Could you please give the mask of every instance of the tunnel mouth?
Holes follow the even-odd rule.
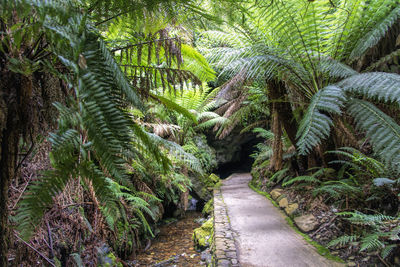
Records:
[[[260,138],[254,138],[240,145],[240,147],[231,161],[220,164],[216,170],[214,171],[221,179],[225,179],[231,175],[231,174],[236,173],[250,172],[253,164],[255,160],[255,158],[251,156],[258,151],[256,146],[264,140]]]

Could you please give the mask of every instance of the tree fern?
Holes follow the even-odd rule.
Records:
[[[117,198],[110,188],[110,177],[121,185],[131,185],[125,166],[128,160],[138,154],[150,154],[165,168],[169,168],[169,161],[149,136],[137,125],[133,121],[128,112],[122,108],[126,105],[132,105],[141,108],[141,102],[100,37],[99,33],[87,23],[87,18],[81,14],[72,2],[68,2],[70,13],[66,16],[65,3],[60,3],[53,1],[40,2],[36,1],[29,1],[32,7],[37,11],[43,25],[46,36],[54,45],[49,48],[63,65],[69,69],[68,75],[60,74],[74,91],[74,97],[69,98],[65,108],[59,102],[56,106],[60,112],[59,129],[56,133],[52,134],[50,139],[53,147],[51,158],[53,169],[43,173],[43,177],[31,185],[22,199],[17,215],[19,224],[18,228],[25,238],[29,236],[40,221],[43,214],[53,201],[53,197],[62,191],[67,182],[71,179],[83,178],[82,182],[89,181],[94,188],[95,196],[102,205],[101,210],[112,228],[113,223],[118,217],[116,204]],[[138,208],[138,216],[143,218],[142,209]]]

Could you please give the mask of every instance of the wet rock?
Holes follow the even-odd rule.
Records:
[[[201,256],[201,261],[205,262],[207,265],[210,264],[211,264],[212,258],[211,251],[208,249],[207,249],[202,252],[201,253],[200,258]]]
[[[298,211],[299,205],[296,203],[292,204],[290,204],[285,208],[285,212],[289,215],[293,215],[294,214]]]
[[[314,230],[319,224],[317,220],[314,215],[310,214],[306,215],[303,215],[295,218],[294,221],[299,228],[302,232],[308,232]]]
[[[272,198],[272,199],[277,200],[282,194],[283,190],[281,189],[275,189],[271,191],[270,194]]]
[[[281,208],[285,208],[288,207],[289,203],[287,199],[288,198],[283,198],[279,201],[279,205]]]

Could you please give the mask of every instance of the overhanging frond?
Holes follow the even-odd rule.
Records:
[[[395,121],[372,104],[366,101],[356,99],[352,99],[349,103],[347,110],[355,119],[357,126],[366,133],[374,147],[375,150],[386,163],[394,170],[398,173],[400,173],[400,126]]]
[[[344,91],[340,88],[332,85],[320,90],[317,94],[314,95],[305,115],[300,124],[297,134],[298,141],[297,144],[300,154],[306,154],[310,152],[312,148],[320,144],[321,140],[329,136],[330,128],[333,123],[331,118],[327,115],[321,112],[324,111],[334,114],[341,114],[341,108],[345,99]]]

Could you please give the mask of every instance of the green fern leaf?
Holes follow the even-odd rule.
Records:
[[[387,164],[389,164],[395,171],[400,172],[400,126],[390,117],[381,111],[372,104],[366,101],[353,99],[349,102],[348,111],[356,120],[357,126],[361,129],[366,132],[366,134],[370,139],[375,149]]]
[[[337,85],[342,88],[347,92],[355,94],[360,94],[366,96],[371,99],[377,99],[389,103],[394,102],[400,104],[400,75],[391,73],[375,72],[365,73],[355,75],[341,81]]]
[[[329,247],[333,247],[337,245],[342,246],[343,246],[349,243],[354,242],[359,239],[359,236],[355,235],[349,235],[351,236],[345,235],[343,236],[342,236],[329,242],[327,246]]]
[[[320,183],[320,180],[312,176],[298,176],[282,184],[284,187],[292,184],[298,182],[306,182],[308,184],[316,183]]]
[[[300,154],[304,155],[310,152],[312,148],[320,144],[321,140],[329,136],[330,128],[333,122],[331,118],[320,112],[324,111],[335,114],[341,114],[341,108],[345,99],[345,97],[342,89],[336,86],[328,86],[318,92],[318,93],[314,95],[305,115],[300,124],[297,134],[298,141],[297,144]]]
[[[382,21],[373,26],[373,29],[368,32],[363,37],[359,39],[356,45],[350,55],[350,60],[354,60],[360,57],[370,48],[375,46],[386,34],[389,29],[393,24],[397,22],[400,17],[400,7],[396,7],[388,14],[384,17]]]

